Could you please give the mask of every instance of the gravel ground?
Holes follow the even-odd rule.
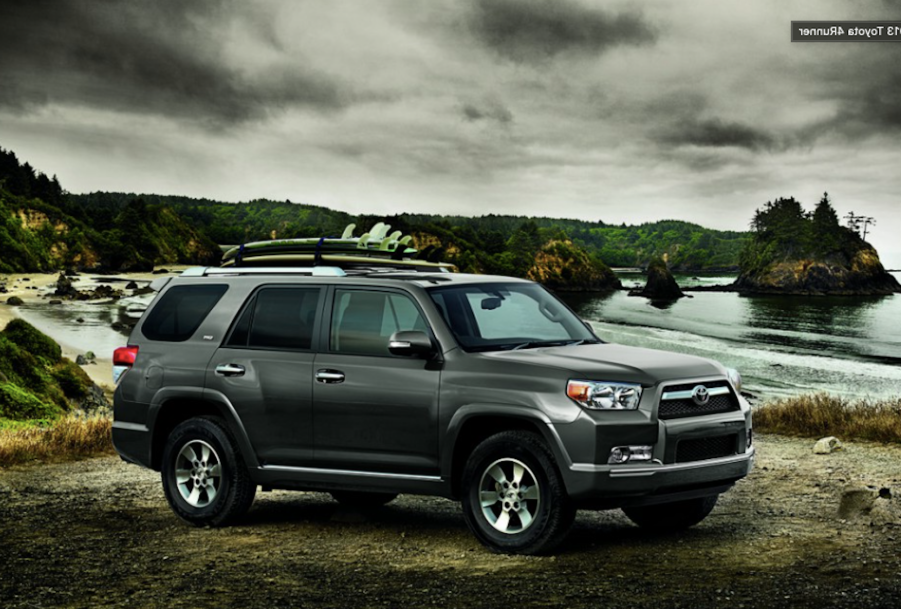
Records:
[[[725,495],[709,518],[687,532],[663,536],[645,534],[618,512],[580,512],[570,538],[554,557],[512,557],[489,554],[468,532],[457,504],[441,499],[404,495],[385,508],[366,513],[340,507],[324,493],[261,492],[243,524],[223,529],[196,529],[177,520],[165,502],[157,474],[109,457],[61,464],[37,464],[0,470],[0,607],[99,606],[158,607],[428,607],[610,606],[621,607],[901,607],[901,447],[851,443],[842,452],[814,456],[811,441],[760,435],[756,470]],[[847,493],[871,485],[873,493]]]

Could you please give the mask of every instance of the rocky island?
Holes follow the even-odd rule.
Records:
[[[746,294],[825,295],[884,295],[901,292],[901,286],[895,278],[885,270],[875,249],[851,228],[841,226],[826,193],[812,212],[805,212],[800,203],[793,198],[781,198],[756,211],[752,223],[752,236],[740,256],[740,274],[731,289]]]
[[[649,264],[647,270],[647,281],[645,287],[641,289],[630,290],[629,296],[641,296],[656,300],[674,301],[678,299],[686,296],[678,285],[672,274],[668,269],[666,261],[661,258],[654,258]]]

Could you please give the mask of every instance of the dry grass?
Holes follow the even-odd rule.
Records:
[[[855,439],[889,443],[901,443],[901,399],[889,400],[875,400],[865,399],[852,401],[845,398],[819,393],[768,402],[755,410],[753,417],[755,431],[802,437],[816,437],[835,436],[841,439]]]
[[[36,460],[47,461],[58,461],[101,454],[109,454],[113,452],[111,437],[111,418],[103,416],[80,416],[70,415],[53,421],[49,424],[23,428],[0,429],[0,467]]]

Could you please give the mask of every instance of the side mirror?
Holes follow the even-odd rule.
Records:
[[[388,347],[390,353],[394,355],[403,356],[414,356],[427,357],[433,355],[436,350],[429,336],[423,331],[400,331],[393,333],[390,337]]]

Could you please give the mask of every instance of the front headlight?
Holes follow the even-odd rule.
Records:
[[[641,385],[628,383],[570,380],[567,386],[567,396],[585,408],[596,410],[634,410],[638,408],[642,391]]]
[[[730,382],[733,386],[736,392],[740,393],[742,388],[742,379],[740,373],[736,369],[732,368],[726,368],[727,375]]]

